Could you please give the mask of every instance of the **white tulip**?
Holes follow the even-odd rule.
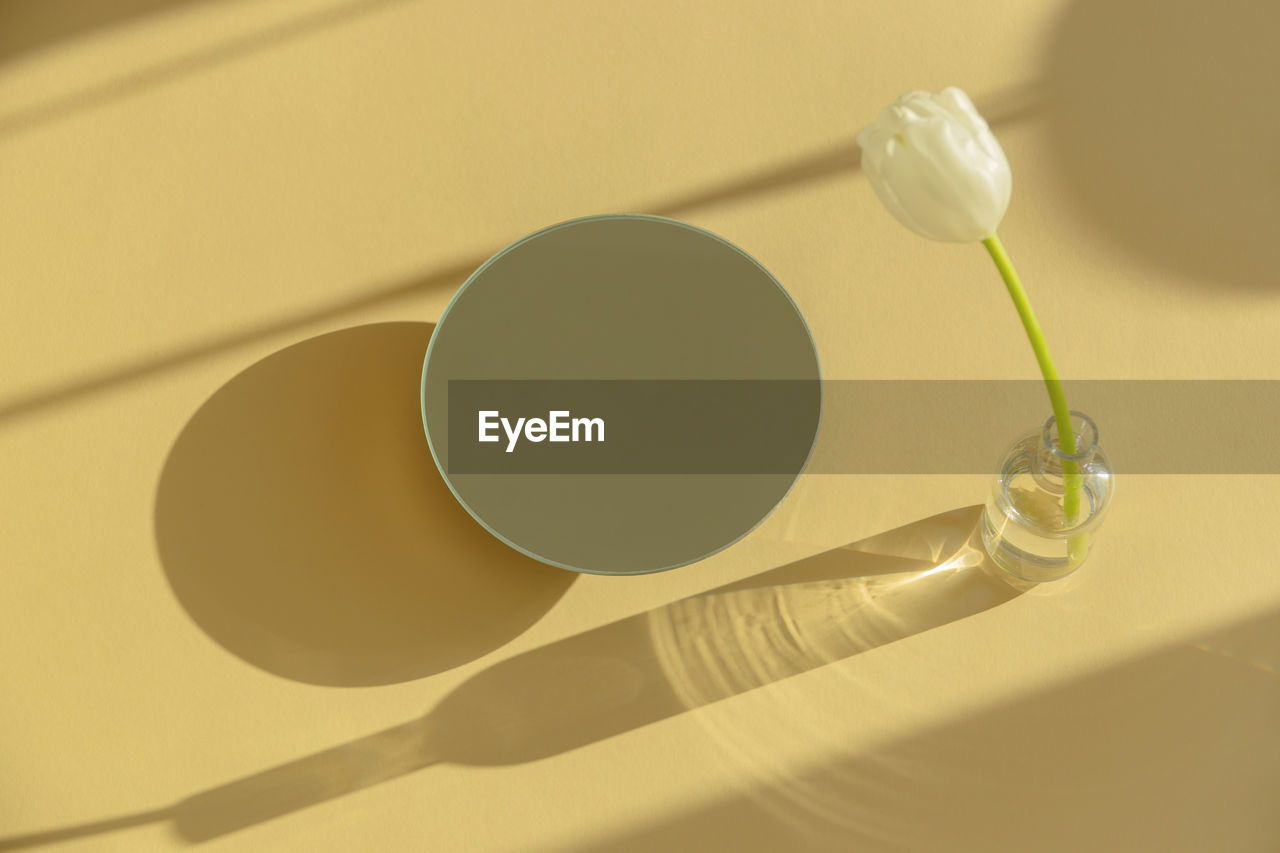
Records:
[[[931,239],[949,242],[974,242],[993,236],[1007,209],[1011,191],[1011,171],[1005,155],[986,122],[963,91],[951,86],[937,95],[914,90],[883,110],[877,121],[860,132],[856,139],[862,151],[861,165],[879,199],[897,219],[914,232]]]

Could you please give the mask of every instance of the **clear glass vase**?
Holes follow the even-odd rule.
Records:
[[[983,542],[989,556],[1002,570],[1023,581],[1040,582],[1061,579],[1079,567],[1087,557],[1114,490],[1114,476],[1109,459],[1098,444],[1098,429],[1092,420],[1079,412],[1070,412],[1076,452],[1068,455],[1060,444],[1057,423],[1051,416],[1041,429],[1027,434],[1015,442],[1004,458],[985,508],[981,525]]]

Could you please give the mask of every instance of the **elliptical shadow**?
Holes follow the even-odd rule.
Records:
[[[245,661],[283,677],[314,684],[349,686],[385,684],[417,679],[471,661],[524,632],[558,600],[577,576],[515,553],[479,526],[453,498],[430,456],[421,421],[417,395],[422,361],[433,326],[425,323],[388,323],[357,327],[315,337],[274,354],[243,371],[214,394],[189,421],[170,451],[156,492],[155,525],[160,559],[175,595],[192,619],[215,641]]]
[[[14,849],[150,821],[171,820],[179,836],[192,843],[213,839],[442,762],[476,766],[514,765],[558,755],[990,609],[1019,595],[986,560],[977,529],[981,506],[945,513],[517,655],[479,672],[455,689],[424,717],[189,797],[169,807],[128,817],[0,842],[0,849]]]

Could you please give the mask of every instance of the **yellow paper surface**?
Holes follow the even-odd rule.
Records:
[[[962,85],[991,121],[1015,171],[1014,198],[1002,230],[1065,375],[1086,378],[1280,378],[1280,289],[1255,225],[1269,210],[1241,175],[1253,156],[1262,182],[1277,139],[1274,101],[1248,94],[1267,69],[1257,40],[1276,19],[1259,4],[1177,23],[1195,4],[1064,2],[432,2],[409,0],[46,3],[18,0],[0,8],[0,802],[0,849],[149,850],[413,851],[1274,849],[1280,838],[1270,803],[1280,769],[1279,482],[1276,477],[1124,475],[1089,564],[1064,583],[1004,599],[967,598],[926,573],[934,527],[869,545],[819,578],[682,605],[675,601],[982,500],[986,477],[805,476],[774,515],[743,542],[699,564],[650,578],[562,577],[512,558],[395,465],[414,451],[412,428],[387,437],[356,408],[317,421],[315,467],[268,463],[281,432],[237,483],[270,489],[283,527],[217,515],[253,567],[215,565],[182,548],[184,525],[207,525],[198,475],[175,494],[160,488],[176,442],[199,409],[241,372],[328,333],[379,323],[417,323],[425,336],[464,277],[494,251],[541,226],[590,213],[649,212],[679,217],[726,237],[770,268],[808,317],[827,378],[1034,378],[1035,365],[1007,298],[981,248],[926,243],[891,220],[858,172],[854,133],[903,90]],[[1118,204],[1149,204],[1165,233],[1105,231],[1107,194],[1076,193],[1105,147],[1150,144],[1123,122],[1125,98],[1186,106],[1186,135],[1137,152],[1162,170],[1109,174]],[[1097,112],[1096,147],[1055,148],[1063,99],[1079,107],[1089,51],[1129,70]],[[1210,193],[1215,226],[1202,231],[1204,254],[1235,257],[1221,282],[1172,244]],[[1195,111],[1224,100],[1258,144],[1226,151]],[[209,477],[244,458],[214,434],[197,470]],[[297,544],[309,535],[369,555],[368,562]],[[641,683],[670,691],[627,717]],[[374,660],[339,658],[367,632]],[[1116,34],[1145,31],[1118,60]],[[920,441],[938,440],[946,426],[921,424]],[[259,405],[282,404],[267,381]]]

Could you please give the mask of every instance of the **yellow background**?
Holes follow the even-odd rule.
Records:
[[[1034,378],[1035,366],[1007,298],[981,248],[926,243],[890,219],[859,174],[853,134],[904,89],[962,85],[991,121],[1015,170],[1014,199],[1001,229],[1068,377],[1280,379],[1280,286],[1273,261],[1278,149],[1269,38],[1277,17],[1264,3],[1122,2],[435,2],[431,0],[115,0],[56,4],[18,0],[0,6],[0,824],[0,844],[100,851],[181,849],[180,816],[239,815],[247,826],[204,843],[212,851],[752,849],[1274,850],[1280,843],[1273,796],[1280,787],[1280,527],[1277,477],[1125,476],[1088,566],[1063,583],[953,611],[954,598],[915,595],[942,575],[920,574],[958,517],[857,549],[815,589],[768,586],[721,614],[672,602],[984,499],[985,477],[805,477],[777,512],[746,540],[705,562],[655,577],[561,577],[513,559],[444,503],[433,503],[421,582],[404,586],[458,637],[485,636],[432,674],[401,647],[377,678],[297,678],[262,636],[237,653],[178,601],[157,542],[157,491],[171,448],[194,414],[237,374],[300,341],[375,322],[433,323],[468,272],[511,240],[556,221],[601,212],[664,212],[718,233],[759,259],[789,290],[809,320],[828,378]],[[526,702],[569,745],[591,664],[663,673],[688,710],[596,736],[529,762],[423,764],[424,713],[554,642],[573,672],[509,680],[511,720]],[[296,585],[271,587],[280,627],[299,631],[289,595],[339,608],[367,570],[314,554],[318,570],[347,584],[309,589],[304,566],[288,566]],[[343,484],[324,472],[273,482],[295,536],[336,519],[305,514]],[[351,537],[388,514],[412,528],[418,487],[384,470],[375,502],[350,503]],[[540,610],[496,623],[483,598],[521,609],[494,565],[535,588]],[[209,799],[230,784],[263,804],[314,803],[271,820],[253,820],[254,805]],[[649,626],[650,649],[584,633],[624,618]],[[897,587],[856,581],[893,568],[913,568]],[[711,626],[695,651],[675,642],[699,618]],[[352,436],[369,427],[358,407],[335,416]],[[369,611],[343,624],[376,631],[388,615]],[[347,474],[377,449],[348,442]],[[475,731],[435,752],[483,747]],[[789,635],[768,614],[809,618]],[[393,628],[417,630],[401,600]],[[725,689],[725,672],[762,686]]]

